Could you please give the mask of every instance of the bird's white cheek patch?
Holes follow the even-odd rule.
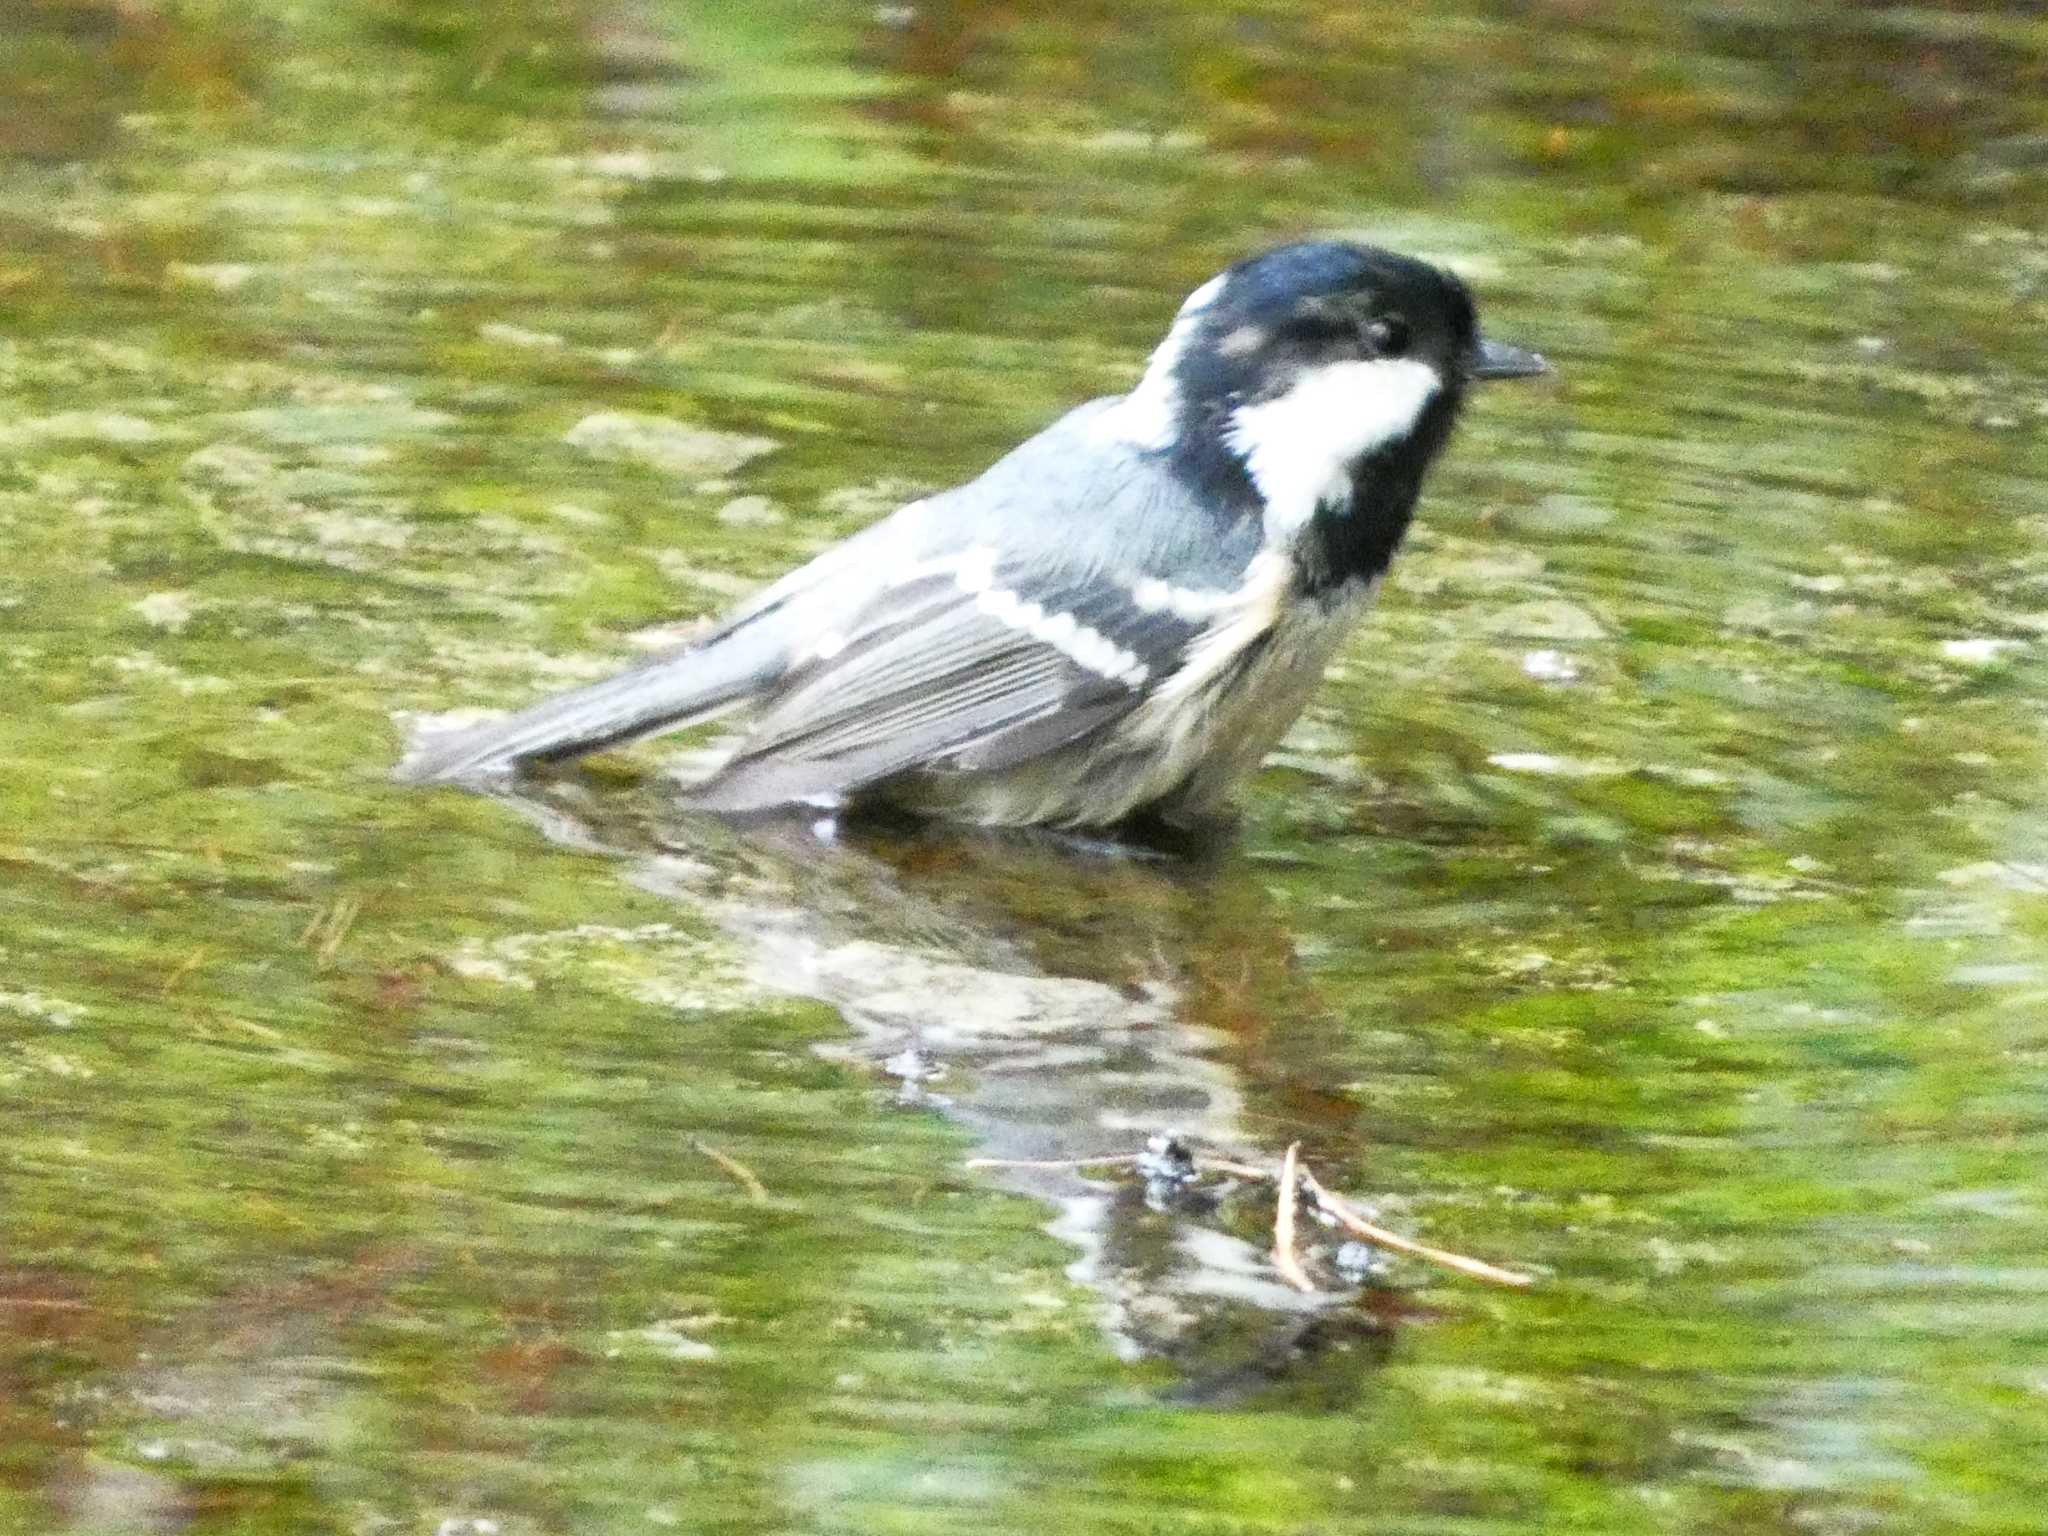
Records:
[[[1268,531],[1288,536],[1305,526],[1320,505],[1343,496],[1354,466],[1373,451],[1412,432],[1443,384],[1434,367],[1413,358],[1335,362],[1305,371],[1283,395],[1237,409],[1226,434],[1264,500]]]

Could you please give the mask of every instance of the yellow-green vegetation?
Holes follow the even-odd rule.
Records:
[[[2048,28],[2031,5],[1350,3],[821,6],[579,0],[18,0],[0,8],[0,1531],[244,1533],[1666,1533],[2034,1533],[2048,1504],[2048,811],[2041,730],[2048,582]],[[388,783],[405,713],[510,705],[618,664],[648,625],[697,616],[922,487],[954,483],[1074,401],[1124,386],[1185,288],[1260,243],[1339,227],[1460,264],[1495,330],[1559,361],[1558,385],[1478,399],[1382,605],[1254,798],[1235,851],[1200,869],[899,846],[901,909],[825,857],[755,860],[721,833],[648,830],[649,783],[614,764],[553,802],[625,854],[597,853],[506,803]],[[1541,1272],[1536,1290],[1503,1295],[1402,1267],[1372,1339],[1181,1403],[1174,1394],[1257,1339],[1209,1339],[1199,1361],[1118,1358],[1044,1206],[965,1169],[984,1110],[963,1076],[953,1119],[825,1048],[851,1037],[844,1004],[882,947],[961,944],[953,922],[1030,967],[1198,1024],[1249,1131],[1438,1241]],[[768,916],[849,907],[832,986],[777,973]]]

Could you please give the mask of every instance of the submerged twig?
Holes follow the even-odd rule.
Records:
[[[1092,1167],[1131,1166],[1141,1161],[1145,1153],[1111,1154],[1094,1157],[1044,1160],[1024,1159],[976,1158],[966,1160],[965,1166],[970,1169],[1010,1169],[1069,1170]]]
[[[1523,1272],[1508,1270],[1471,1257],[1417,1242],[1368,1221],[1346,1202],[1328,1190],[1304,1169],[1302,1180],[1318,1207],[1329,1215],[1342,1227],[1368,1242],[1449,1268],[1474,1278],[1517,1288],[1533,1285],[1534,1277]]]
[[[1353,1206],[1322,1184],[1298,1159],[1298,1143],[1290,1147],[1278,1179],[1280,1208],[1276,1211],[1273,1262],[1284,1278],[1304,1292],[1314,1290],[1293,1252],[1295,1219],[1301,1191],[1305,1191],[1316,1209],[1345,1230],[1368,1243],[1443,1267],[1477,1280],[1522,1289],[1534,1284],[1534,1276],[1411,1239],[1370,1221]],[[1064,1170],[1137,1165],[1147,1154],[1137,1153],[1055,1160],[977,1158],[967,1161],[968,1168],[1017,1168]],[[1226,1158],[1198,1155],[1194,1160],[1198,1172],[1224,1174],[1266,1184],[1277,1181],[1273,1169]]]
[[[363,897],[352,892],[338,902],[326,934],[318,948],[318,961],[321,968],[331,966],[361,910]]]
[[[705,1156],[742,1186],[753,1203],[766,1204],[770,1198],[764,1184],[752,1170],[738,1160],[698,1139],[692,1138],[689,1143],[692,1149]]]
[[[1285,1153],[1280,1175],[1274,1229],[1273,1263],[1284,1279],[1302,1293],[1313,1293],[1316,1288],[1302,1269],[1295,1251],[1295,1216],[1299,1190],[1298,1165],[1299,1142],[1289,1144]]]
[[[331,965],[362,907],[362,896],[351,893],[337,898],[331,906],[317,909],[295,941],[296,948],[313,948],[316,958],[316,968],[324,969]]]
[[[1269,1168],[1218,1158],[1204,1157],[1199,1159],[1200,1167],[1205,1171],[1211,1171],[1262,1182],[1271,1182],[1274,1176]]]
[[[205,962],[209,952],[207,946],[201,944],[188,957],[170,972],[160,987],[160,996],[168,996]]]

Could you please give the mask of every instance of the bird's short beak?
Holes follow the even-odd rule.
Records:
[[[1530,350],[1489,339],[1480,339],[1471,355],[1467,368],[1468,377],[1475,380],[1491,380],[1529,377],[1551,372],[1551,365],[1539,354]]]

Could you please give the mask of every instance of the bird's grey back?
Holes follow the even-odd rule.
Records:
[[[1046,544],[1047,555],[1077,568],[1170,578],[1176,585],[1233,589],[1259,548],[1263,532],[1256,518],[1205,504],[1161,452],[1140,449],[1110,431],[1104,417],[1120,404],[1122,397],[1105,397],[1077,407],[999,460],[977,479],[928,499],[921,510],[930,533],[966,548],[981,543],[1013,548],[1020,525],[1056,528],[1059,538]]]
[[[531,760],[564,757],[673,729],[739,702],[772,693],[799,659],[825,655],[935,566],[977,548],[1008,552],[1003,581],[1087,612],[1111,600],[1127,609],[1133,588],[1149,577],[1184,588],[1232,591],[1260,546],[1258,521],[1205,506],[1160,453],[1140,451],[1108,429],[1104,418],[1119,402],[1112,396],[1072,410],[969,483],[910,504],[840,543],[739,606],[705,640],[588,687],[541,701],[505,720],[420,743],[399,770],[408,778],[461,777]],[[1122,641],[1167,664],[1187,635],[1186,622],[1160,613]]]

